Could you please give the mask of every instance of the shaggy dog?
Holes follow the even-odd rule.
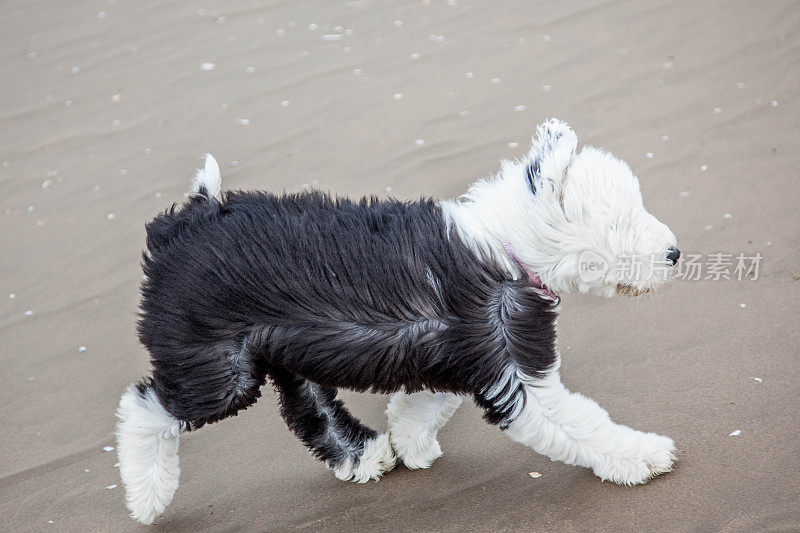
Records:
[[[560,292],[637,295],[657,287],[667,279],[679,255],[674,234],[644,209],[637,179],[625,163],[591,146],[576,154],[577,136],[565,123],[553,119],[539,127],[529,154],[520,161],[504,161],[497,177],[476,183],[457,201],[348,200],[318,192],[278,195],[262,192],[220,192],[220,168],[210,155],[196,176],[192,195],[183,206],[169,210],[148,223],[139,335],[152,357],[153,376],[130,386],[119,403],[117,435],[120,471],[132,517],[147,525],[165,510],[178,486],[178,435],[233,415],[256,401],[267,378],[278,392],[283,419],[300,440],[341,479],[366,482],[392,469],[398,457],[408,468],[426,468],[442,454],[436,434],[468,395],[485,411],[485,419],[510,437],[555,460],[592,469],[599,478],[630,486],[672,469],[676,451],[672,439],[615,424],[595,401],[568,390],[560,383],[556,328]],[[393,394],[387,408],[389,433],[379,434],[353,417],[337,398],[337,388]],[[614,266],[631,257],[649,258],[644,267],[629,271]]]

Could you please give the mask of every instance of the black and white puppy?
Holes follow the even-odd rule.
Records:
[[[152,358],[153,376],[130,386],[119,403],[117,433],[120,468],[132,517],[147,525],[164,511],[178,486],[178,435],[233,415],[256,401],[267,378],[279,393],[282,417],[301,441],[341,479],[366,482],[393,468],[398,457],[410,468],[427,468],[441,453],[436,434],[467,395],[485,410],[485,419],[516,440],[553,459],[592,469],[599,478],[634,485],[671,470],[676,451],[671,439],[613,423],[597,402],[563,388],[559,376],[560,358],[556,342],[557,292],[642,294],[665,282],[678,255],[674,234],[643,208],[638,181],[624,162],[589,146],[576,155],[577,137],[566,124],[553,119],[539,127],[529,154],[521,161],[505,161],[497,177],[476,183],[459,201],[348,200],[313,191],[282,196],[261,192],[220,192],[220,168],[210,155],[195,179],[193,194],[181,208],[174,207],[148,223],[139,333]],[[393,394],[388,406],[389,433],[380,434],[356,420],[336,397],[338,388]],[[623,257],[650,257],[651,267],[627,272],[613,266]],[[588,254],[605,267],[587,271],[582,259]],[[653,258],[669,267],[652,269]]]

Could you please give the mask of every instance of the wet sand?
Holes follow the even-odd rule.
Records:
[[[537,124],[553,115],[571,123],[582,143],[602,146],[628,161],[640,179],[647,208],[672,228],[684,253],[763,254],[758,280],[678,280],[651,298],[606,300],[566,295],[559,324],[566,386],[596,399],[620,423],[673,436],[681,452],[677,470],[640,488],[603,484],[587,470],[554,463],[513,442],[482,421],[477,407],[466,403],[440,435],[445,455],[428,471],[395,470],[378,483],[343,484],[310,457],[280,420],[272,391],[244,414],[181,440],[182,487],[154,530],[577,531],[589,530],[792,531],[800,529],[800,446],[797,435],[800,334],[797,330],[800,292],[800,154],[800,10],[797,2],[561,2],[548,6],[527,2],[263,2],[171,3],[6,1],[0,8],[0,335],[0,530],[127,531],[139,528],[126,514],[113,445],[113,412],[126,385],[148,371],[147,356],[135,337],[135,318],[145,222],[183,196],[202,153],[211,151],[222,165],[224,187],[298,191],[307,184],[343,194],[450,197],[497,169],[499,158],[522,155]],[[385,397],[343,393],[353,412],[375,428],[385,429]]]

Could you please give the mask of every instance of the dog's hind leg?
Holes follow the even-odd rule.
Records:
[[[178,460],[179,435],[187,428],[187,424],[175,418],[165,410],[156,394],[151,381],[144,381],[130,386],[122,397],[116,414],[119,419],[116,432],[120,472],[126,491],[126,501],[132,517],[143,524],[151,524],[156,517],[163,513],[178,487],[180,470]]]
[[[281,368],[273,368],[270,372],[270,378],[279,394],[281,407],[281,414],[289,427],[317,458],[324,461],[339,479],[363,483],[373,479],[377,480],[382,474],[394,468],[396,459],[387,434],[380,434],[365,426],[348,412],[340,400],[336,400],[337,389],[319,385],[299,377]]]
[[[126,490],[126,497],[131,516],[144,524],[149,524],[162,513],[170,502],[179,484],[178,442],[180,434],[233,415],[253,404],[260,395],[260,387],[266,380],[266,366],[260,359],[254,359],[248,345],[248,334],[242,333],[238,338],[211,344],[200,349],[175,347],[172,359],[159,351],[154,353],[155,366],[152,378],[130,386],[121,399],[117,415],[119,419],[116,434],[121,477]],[[168,364],[176,359],[178,364]]]
[[[442,453],[437,437],[438,432],[452,416],[462,401],[462,397],[453,393],[423,391],[410,394],[399,392],[392,395],[387,408],[390,438],[393,448],[406,466],[411,469],[428,468]]]

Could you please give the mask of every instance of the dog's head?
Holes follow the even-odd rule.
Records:
[[[638,181],[627,164],[607,152],[588,146],[576,153],[577,137],[566,123],[554,119],[539,126],[528,157],[525,161],[510,163],[503,173],[517,181],[517,192],[524,185],[527,203],[526,214],[534,220],[516,222],[530,225],[516,237],[526,239],[524,258],[552,290],[575,291],[611,296],[615,294],[640,295],[663,284],[671,274],[679,255],[675,237],[668,227],[653,216],[644,208]]]

